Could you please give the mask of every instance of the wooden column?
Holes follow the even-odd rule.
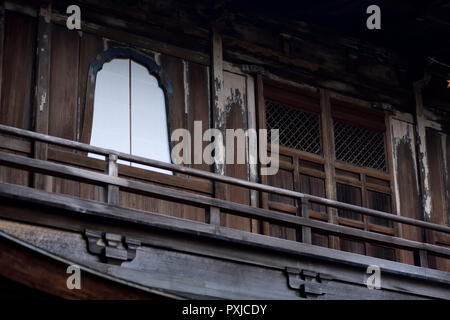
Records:
[[[212,124],[214,128],[220,130],[225,140],[226,120],[226,113],[224,101],[223,86],[224,86],[223,65],[222,38],[216,29],[212,27],[211,34],[211,83],[211,95],[212,117]],[[225,184],[215,182],[215,196],[221,198],[225,198],[227,189]],[[216,163],[214,165],[214,172],[221,175],[226,175],[226,167],[224,163],[220,164]],[[223,159],[225,161],[225,148],[222,148]]]
[[[427,221],[431,221],[432,207],[432,203],[430,191],[430,181],[427,150],[426,139],[425,117],[423,111],[423,105],[422,90],[427,86],[430,79],[427,75],[425,78],[414,83],[415,98],[416,106],[416,140],[418,156],[417,158],[418,162],[420,182],[419,185],[421,189],[422,211],[423,215],[422,216],[423,220]],[[418,261],[420,266],[426,267],[428,266],[427,259],[427,251],[420,251]],[[423,242],[433,243],[434,242],[432,238],[433,233],[429,232],[423,232]]]
[[[337,199],[336,188],[336,184],[334,162],[335,149],[334,146],[334,136],[333,123],[331,113],[330,98],[327,90],[321,89],[320,92],[321,118],[321,122],[323,145],[323,152],[325,163],[325,180],[326,196],[328,199],[335,200]],[[328,222],[334,224],[338,223],[337,218],[337,210],[329,207],[328,210]],[[329,236],[330,248],[339,249],[339,238],[336,236]]]
[[[48,134],[49,105],[50,75],[51,51],[51,38],[52,30],[51,19],[51,4],[41,5],[38,20],[37,53],[36,78],[35,113],[35,131],[41,133]],[[52,180],[50,176],[46,176],[39,174],[34,174],[34,188],[43,189],[47,191],[51,191],[52,185]],[[36,142],[34,146],[34,157],[43,160],[47,160],[48,145],[44,143]]]
[[[401,215],[397,203],[399,195],[398,195],[395,181],[394,156],[395,153],[394,146],[391,120],[392,118],[387,112],[385,117],[386,133],[386,142],[387,156],[388,168],[390,176],[391,199],[391,203],[392,213],[396,215]],[[393,223],[394,231],[396,236],[402,238],[403,236],[401,224],[397,223]],[[403,256],[402,250],[395,248],[396,261],[402,262]]]
[[[416,140],[418,156],[417,159],[419,163],[419,174],[421,181],[420,185],[421,189],[422,207],[424,220],[431,221],[431,199],[429,181],[429,170],[427,158],[426,137],[425,118],[423,111],[422,89],[427,86],[429,79],[430,78],[426,77],[424,79],[414,83],[415,98],[416,106]]]

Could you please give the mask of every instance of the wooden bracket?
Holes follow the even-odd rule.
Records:
[[[305,298],[321,296],[326,294],[326,288],[328,283],[332,278],[328,275],[320,274],[316,272],[308,270],[301,270],[293,268],[287,267],[286,270],[288,281],[288,287],[295,290],[299,290],[300,296]]]
[[[99,255],[102,261],[108,263],[120,265],[122,262],[131,261],[136,257],[136,249],[142,244],[139,240],[112,233],[106,233],[99,231],[85,229],[85,235],[87,239],[88,251],[92,254]]]

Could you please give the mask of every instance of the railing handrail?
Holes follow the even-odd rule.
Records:
[[[110,149],[98,147],[75,141],[13,127],[0,124],[0,132],[25,138],[28,138],[64,147],[72,148],[77,150],[99,154],[108,157],[113,154],[120,159],[153,167],[208,179],[260,191],[299,199],[302,201],[308,201],[327,206],[339,209],[350,210],[362,214],[398,222],[450,234],[450,227],[410,218],[399,216],[394,214],[363,207],[299,192],[266,185],[237,178],[221,175],[206,171],[160,161],[139,156],[132,155]]]

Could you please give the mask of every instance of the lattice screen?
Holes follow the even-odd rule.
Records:
[[[265,99],[266,113],[266,126],[270,138],[270,129],[279,129],[279,139],[280,145],[291,148],[317,154],[321,154],[322,151],[320,129],[320,116],[316,114],[311,114]]]
[[[334,127],[335,145],[336,159],[350,163],[359,166],[367,167],[376,169],[386,171],[386,161],[385,150],[384,133],[360,127],[353,126],[336,120],[334,120]]]

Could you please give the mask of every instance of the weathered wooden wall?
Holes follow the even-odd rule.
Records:
[[[210,96],[215,87],[211,82],[211,72],[216,73],[211,57],[210,22],[205,19],[204,8],[185,8],[187,13],[178,20],[176,13],[165,19],[156,12],[148,17],[135,8],[126,12],[97,1],[80,1],[89,8],[83,18],[87,20],[82,32],[68,30],[65,26],[64,4],[55,4],[51,17],[41,15],[49,12],[35,7],[36,17],[5,10],[0,123],[27,129],[39,129],[36,123],[39,98],[35,94],[37,73],[45,69],[36,53],[39,32],[43,22],[49,25],[49,75],[46,100],[48,115],[44,120],[50,135],[89,143],[92,121],[95,75],[90,73],[91,63],[106,50],[113,47],[130,47],[157,63],[165,80],[170,81],[171,89],[166,94],[170,130],[184,128],[193,133],[194,121],[202,121],[203,130],[217,126],[216,109]],[[254,24],[240,19],[222,28],[221,51],[225,59],[234,63],[219,64],[223,78],[222,99],[225,112],[223,129],[248,129],[255,103],[254,96],[258,95],[256,111],[261,116],[265,96],[270,94],[266,82],[282,82],[281,87],[296,85],[306,87],[314,85],[314,103],[318,113],[326,109],[331,113],[337,108],[328,97],[324,106],[320,98],[335,91],[364,100],[368,104],[394,109],[410,110],[411,95],[397,54],[378,49],[371,54],[369,48],[358,50],[343,38],[332,40],[330,35],[317,41],[310,37],[318,31],[271,22],[261,27],[261,20]],[[388,124],[391,135],[388,146],[392,155],[390,176],[383,178],[389,193],[361,193],[367,180],[376,178],[329,165],[335,160],[316,157],[301,157],[284,149],[280,156],[280,170],[276,176],[258,177],[262,183],[339,200],[417,219],[425,219],[422,203],[421,179],[414,119],[410,120],[391,117]],[[228,185],[219,196],[212,182],[181,175],[168,176],[146,170],[119,165],[119,175],[125,177],[218,197],[243,204],[255,205],[289,214],[298,214],[298,203],[289,198],[260,194],[260,204],[248,189]],[[444,132],[426,129],[426,141],[432,214],[431,222],[449,225],[450,141]],[[120,204],[127,207],[200,221],[208,219],[206,210],[120,191]],[[393,250],[347,239],[338,239],[312,230],[312,244],[389,259],[393,259]],[[300,234],[298,230],[222,213],[222,225],[296,241]],[[104,201],[103,188],[53,177],[50,181],[50,190],[83,198]],[[379,224],[378,232],[387,232],[385,222],[366,221],[349,213],[338,212],[313,204],[311,218],[334,223],[347,223],[359,228],[367,228],[368,223]],[[47,156],[49,160],[104,172],[104,162],[58,148],[49,147]],[[419,228],[407,226],[390,226],[400,237],[449,246],[449,240],[438,233],[423,235]],[[0,181],[29,185],[33,179],[27,172],[0,167]],[[1,138],[1,149],[30,156],[35,149],[28,141]],[[248,164],[225,165],[225,175],[248,180],[255,179]],[[252,64],[265,69],[257,76],[240,71],[241,64]],[[429,267],[449,270],[448,261],[429,256]],[[396,250],[397,260],[414,265],[412,252]],[[280,31],[299,32],[306,38],[280,36]],[[248,79],[259,81],[261,92],[255,91]],[[204,170],[214,170],[208,165],[204,163],[190,166]],[[108,9],[112,19],[101,13],[103,7]],[[263,115],[257,125],[263,129]],[[150,16],[155,19],[152,26],[147,20]],[[169,5],[160,8],[161,12],[167,12]],[[175,27],[167,22],[177,20]],[[342,182],[352,180],[353,185]]]
[[[35,26],[36,20],[30,17],[14,13],[8,12],[5,14],[4,27],[4,37],[3,52],[0,56],[3,61],[0,113],[1,123],[29,130],[33,129],[33,120],[32,95],[34,82],[33,78],[35,58],[35,44],[36,30]],[[0,181],[28,185],[29,181],[29,174],[21,170],[14,169],[10,169],[0,166]],[[8,142],[0,147],[3,149],[9,149],[18,154],[25,155],[29,154],[31,151],[29,143],[23,140],[3,137]]]

